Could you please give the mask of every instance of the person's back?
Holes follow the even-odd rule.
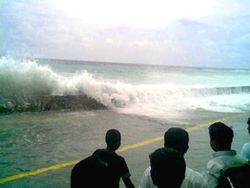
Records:
[[[216,152],[214,153],[213,154],[213,159],[210,160],[207,164],[207,185],[209,188],[213,188],[217,186],[218,184],[219,179],[221,175],[221,171],[232,167],[239,166],[244,164],[248,161],[237,154],[235,150],[231,150],[231,145],[233,138],[233,132],[231,128],[220,122],[217,122],[209,126],[209,128],[210,144],[212,149]]]
[[[87,182],[93,182],[93,185],[89,187],[94,187],[100,183],[102,185],[97,187],[119,188],[119,182],[121,177],[124,183],[127,188],[134,188],[134,186],[130,179],[130,173],[124,158],[115,153],[115,152],[119,147],[121,143],[121,136],[119,131],[114,129],[109,129],[106,134],[105,139],[107,145],[107,149],[98,149],[94,152],[92,156],[86,159],[75,165],[72,171],[71,182],[72,188],[79,187],[78,185],[83,185]]]
[[[189,137],[187,131],[181,128],[175,128],[175,127],[167,130],[164,135],[164,146],[167,148],[172,148],[180,152],[183,156],[187,152],[188,148]],[[181,188],[201,188],[205,187],[205,181],[203,177],[200,173],[195,171],[190,168],[186,167],[185,177],[184,180],[181,185]],[[152,167],[148,167],[144,172],[143,176],[142,176],[139,188],[156,188],[152,181],[150,172]]]
[[[112,187],[116,188],[120,186],[119,185],[120,178],[127,179],[130,175],[128,168],[124,159],[124,158],[115,153],[115,152],[104,149],[99,149],[95,151],[93,155],[95,156],[108,165],[109,169],[110,176],[111,182],[109,187],[114,188]]]
[[[219,179],[218,187],[221,188],[249,188],[250,169],[250,163],[248,162],[249,163],[240,166],[234,167],[229,168],[223,171],[221,171],[221,175]]]
[[[71,188],[80,188],[87,187],[98,188],[103,186],[104,187],[110,187],[110,173],[107,164],[103,163],[93,156],[90,156],[77,163],[72,170],[71,175]]]
[[[166,187],[173,188],[180,188],[181,185],[185,176],[185,168],[186,166],[185,161],[182,154],[175,150],[170,148],[161,148],[156,150],[150,155],[150,157],[151,175],[154,186],[155,185],[159,188],[168,188]]]
[[[115,187],[119,188],[119,182],[121,177],[126,187],[127,188],[134,188],[134,186],[131,180],[130,181],[130,176],[131,176],[127,165],[125,159],[117,154],[116,153],[115,151],[120,147],[121,141],[121,135],[119,131],[115,129],[111,129],[106,132],[105,140],[107,145],[106,152],[108,158],[106,159],[108,164],[109,164],[112,169],[114,180],[116,183]]]

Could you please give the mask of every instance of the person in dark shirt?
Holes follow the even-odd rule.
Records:
[[[110,182],[109,173],[109,169],[108,169],[106,164],[100,161],[92,155],[84,159],[75,165],[71,173],[71,188],[94,188],[105,187],[109,187]]]
[[[111,129],[107,131],[105,139],[107,145],[107,149],[98,149],[90,156],[80,162],[76,164],[72,171],[71,176],[71,188],[94,187],[92,188],[102,187],[115,188],[119,188],[119,183],[121,177],[124,183],[127,188],[134,188],[134,186],[130,179],[130,173],[127,165],[124,158],[118,155],[115,151],[120,147],[121,141],[121,135],[119,131],[114,129]]]

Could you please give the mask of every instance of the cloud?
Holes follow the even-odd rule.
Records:
[[[61,1],[55,1],[45,0],[41,1],[27,0],[12,1],[2,0],[0,4],[0,54],[15,56],[30,56],[39,57],[75,59],[102,61],[109,61],[131,63],[150,63],[180,65],[235,67],[249,67],[249,48],[250,24],[248,23],[250,18],[250,2],[242,0],[218,0],[213,2],[209,12],[202,16],[185,16],[186,13],[179,16],[167,24],[159,23],[150,27],[147,24],[154,21],[157,17],[150,12],[150,6],[147,6],[147,15],[152,15],[148,23],[142,24],[128,21],[141,12],[135,12],[136,8],[144,5],[142,1],[138,1],[136,6],[133,7],[135,13],[127,12],[117,15],[117,19],[112,23],[107,19],[102,22],[95,22],[97,19],[108,18],[121,9],[113,10],[113,14],[107,15],[103,14],[108,10],[99,10],[103,13],[91,19],[78,14],[91,7],[82,7],[69,1],[65,5],[74,7],[78,7],[76,14],[69,14],[64,7],[58,6]],[[89,16],[95,16],[96,10],[89,9]],[[162,13],[170,8],[161,7]],[[201,5],[202,1],[192,0],[193,3],[197,2]],[[178,8],[179,4],[174,4],[179,11],[184,8]],[[93,3],[92,8],[96,8]],[[105,5],[99,7],[105,8]]]

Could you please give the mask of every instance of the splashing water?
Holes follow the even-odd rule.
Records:
[[[63,71],[59,72],[54,68],[55,64],[50,61],[44,64],[38,62],[33,60],[17,60],[10,58],[2,57],[0,60],[0,106],[8,106],[15,97],[22,97],[22,99],[32,96],[87,96],[91,99],[86,98],[83,100],[94,100],[111,109],[124,113],[138,114],[142,115],[162,117],[175,114],[181,111],[188,110],[202,109],[211,111],[230,112],[250,111],[250,87],[247,85],[249,76],[248,71],[207,69],[183,68],[162,68],[142,69],[143,64],[139,68],[134,65],[91,64],[91,63],[84,64],[71,62],[65,63],[61,62],[60,66],[63,66]],[[242,75],[237,81],[231,84],[229,80],[235,80],[235,75]],[[71,66],[76,66],[75,71],[67,71]],[[21,104],[28,105],[29,101],[26,101]],[[122,74],[117,74],[118,69]],[[226,78],[221,82],[221,77]],[[131,76],[133,79],[126,78]],[[92,69],[88,69],[91,65]],[[94,70],[100,70],[95,72]]]

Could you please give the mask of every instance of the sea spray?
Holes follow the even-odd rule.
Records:
[[[181,111],[189,110],[202,109],[211,111],[234,112],[249,111],[250,86],[243,85],[216,83],[212,74],[215,71],[215,77],[220,80],[218,76],[218,70],[204,70],[208,75],[209,81],[217,84],[198,84],[194,78],[205,79],[202,70],[197,71],[195,68],[192,74],[190,69],[181,68],[174,70],[171,69],[171,74],[166,70],[166,75],[162,75],[163,81],[154,83],[146,83],[143,76],[147,75],[147,79],[150,79],[150,69],[145,74],[140,67],[137,82],[133,83],[118,79],[108,79],[104,76],[97,76],[94,71],[87,71],[78,61],[76,65],[72,60],[67,63],[60,64],[64,68],[64,72],[55,71],[53,67],[53,60],[46,64],[31,60],[19,60],[2,57],[0,61],[0,111],[35,111],[56,110],[69,109],[67,110],[90,109],[100,109],[107,108],[112,109],[118,112],[160,117],[168,115],[181,113]],[[181,85],[179,80],[182,80],[184,74],[191,83]],[[106,66],[103,64],[85,64],[87,68],[90,65],[97,68]],[[230,70],[229,73],[223,69],[222,73],[230,74],[235,73]],[[108,64],[111,69],[113,65],[118,72],[117,65]],[[243,78],[247,78],[248,72],[243,72]],[[136,70],[136,66],[132,65],[131,72]],[[124,71],[130,70],[128,64]],[[71,67],[71,71],[67,72],[67,67]],[[75,71],[72,71],[72,66],[76,67]],[[124,64],[119,71],[123,71]],[[161,74],[165,73],[160,69]],[[109,68],[108,71],[113,72]],[[194,80],[197,84],[193,84]],[[156,71],[152,74],[155,75]],[[169,79],[165,76],[168,75]]]
[[[12,112],[19,111],[17,112],[32,111],[61,110],[64,109],[76,110],[81,109],[101,109],[106,108],[103,104],[99,103],[92,98],[87,96],[83,91],[79,92],[80,90],[75,91],[74,86],[69,86],[70,82],[68,83],[66,78],[55,73],[47,66],[43,66],[39,65],[34,61],[22,61],[9,58],[2,57],[0,60],[0,112]],[[71,81],[75,79],[73,78]]]
[[[23,61],[2,57],[0,60],[0,96],[16,96],[39,95],[50,95],[57,92],[60,84],[59,80],[60,80],[59,76],[54,73],[49,67],[45,66],[39,66],[36,62],[23,60]]]

